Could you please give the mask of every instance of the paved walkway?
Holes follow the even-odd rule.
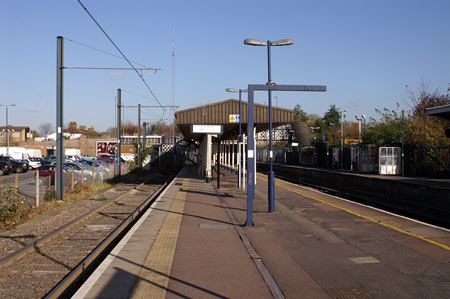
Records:
[[[215,190],[216,180],[209,184],[198,178],[194,166],[185,168],[153,205],[108,257],[74,297],[77,298],[284,298],[448,298],[450,290],[450,232],[437,229],[318,193],[277,180],[276,213],[267,213],[267,184],[264,176],[259,176],[256,190],[254,227],[241,227],[246,219],[246,192],[236,189],[237,176],[224,170],[219,190]]]

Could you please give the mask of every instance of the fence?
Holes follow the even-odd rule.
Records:
[[[35,205],[39,206],[39,200],[45,197],[47,190],[54,190],[55,186],[55,174],[43,177],[38,176],[39,171],[36,170],[35,174],[31,176],[27,173],[19,175],[17,174],[11,174],[8,176],[4,176],[0,177],[0,180],[18,189],[19,193],[26,197],[35,199]],[[84,184],[99,184],[106,180],[114,178],[114,164],[108,164],[108,166],[102,167],[94,167],[89,169],[73,170],[69,168],[63,168],[63,188],[66,190],[73,190],[77,184],[83,183]],[[121,173],[126,175],[130,170],[130,163],[125,162],[121,164]]]
[[[391,144],[382,144],[372,145],[364,144],[353,146],[345,145],[341,154],[341,147],[328,147],[326,143],[316,144],[316,147],[306,147],[299,149],[295,146],[292,150],[288,148],[278,148],[274,147],[274,162],[285,164],[327,168],[348,170],[365,173],[379,173],[379,147],[396,147],[401,148],[401,144],[397,143]],[[417,177],[418,176],[442,178],[446,178],[450,177],[450,146],[431,146],[405,145],[404,156],[404,166],[405,176]],[[269,152],[267,147],[258,147],[256,155],[257,161],[265,162],[269,161]]]

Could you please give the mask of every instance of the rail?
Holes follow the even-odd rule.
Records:
[[[36,250],[41,245],[49,241],[58,234],[63,232],[75,224],[85,219],[113,203],[114,201],[119,200],[127,196],[135,189],[137,189],[141,186],[155,178],[155,176],[152,176],[137,186],[118,197],[110,200],[91,210],[76,218],[62,226],[51,232],[37,239],[25,246],[0,259],[0,268],[6,267],[19,260],[27,254],[32,251]]]
[[[126,231],[133,222],[138,219],[147,208],[161,193],[175,176],[174,174],[172,177],[161,186],[140,205],[106,238],[85,258],[50,291],[44,298],[58,298],[66,293],[70,289],[74,282],[76,282],[83,276],[90,266],[98,257],[103,255],[110,245],[115,242],[118,237],[125,231]],[[136,189],[146,183],[144,182],[137,186]],[[125,194],[121,196],[127,195]]]

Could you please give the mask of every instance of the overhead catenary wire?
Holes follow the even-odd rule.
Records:
[[[123,89],[122,88],[122,92],[128,93],[133,95],[138,96],[145,99],[149,99],[152,100],[152,98],[139,94],[138,93]],[[161,101],[159,101],[165,105],[170,105],[167,102]]]
[[[89,16],[104,34],[117,50],[121,55],[135,71],[146,87],[152,95],[163,111],[163,116],[164,114],[166,109],[162,106],[158,99],[148,84],[144,79],[143,77],[134,66],[126,56],[115,43],[106,32],[93,16],[84,5],[80,0],[76,0],[82,7]]]
[[[91,49],[117,58],[122,60],[126,60],[124,58],[118,55],[111,53],[108,52],[104,50],[99,49],[84,43],[65,37],[64,38],[64,39],[74,43],[77,44],[78,44]],[[132,63],[145,67],[147,67],[147,65],[143,64],[130,60]]]

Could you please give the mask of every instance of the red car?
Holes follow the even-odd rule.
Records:
[[[45,165],[41,165],[43,166],[39,167],[39,176],[44,177],[50,176],[50,175],[54,176],[56,165],[52,164],[47,164]]]

